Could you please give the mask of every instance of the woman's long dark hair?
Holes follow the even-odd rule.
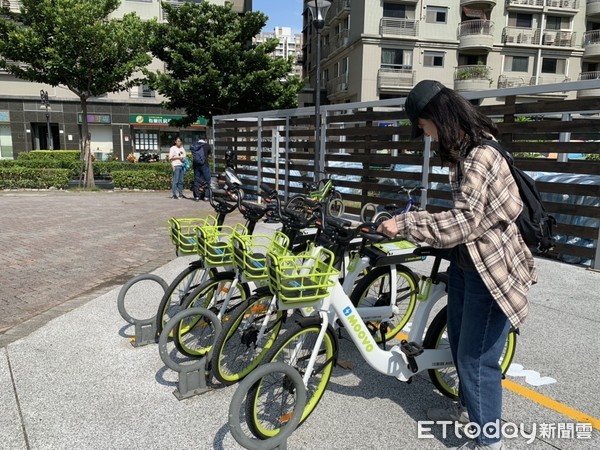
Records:
[[[463,149],[480,145],[486,134],[496,136],[498,132],[497,128],[493,121],[482,113],[466,99],[451,89],[443,88],[425,107],[418,117],[431,120],[437,128],[438,134],[439,153],[443,163],[447,162],[456,164],[464,158]]]

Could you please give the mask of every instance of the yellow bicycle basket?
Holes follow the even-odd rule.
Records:
[[[285,235],[277,230],[272,237],[265,235],[240,235],[236,233],[232,234],[233,257],[234,266],[239,270],[243,271],[245,278],[249,281],[255,281],[262,280],[267,278],[267,262],[266,255],[269,253],[281,256],[288,254],[289,238]]]
[[[231,238],[235,232],[240,235],[247,235],[247,230],[243,224],[237,224],[234,226],[204,226],[196,228],[197,232],[198,254],[204,259],[205,263],[212,266],[227,265],[232,264],[232,242]]]
[[[213,216],[210,215],[204,218],[176,218],[172,217],[168,220],[171,242],[176,247],[178,254],[194,254],[198,252],[196,228],[208,225],[216,225],[217,219]]]

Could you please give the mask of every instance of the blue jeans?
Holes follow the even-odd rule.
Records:
[[[193,189],[195,198],[199,198],[204,197],[209,198],[211,178],[210,166],[208,164],[202,165],[198,164],[194,164],[193,168],[194,170],[194,184]],[[201,197],[200,190],[201,187],[203,187],[204,191],[203,195]]]
[[[490,293],[477,271],[462,270],[456,260],[452,260],[449,271],[448,304],[448,314],[447,331],[453,358],[456,364],[459,378],[459,395],[461,404],[467,408],[469,420],[482,427],[486,424],[497,424],[501,427],[502,393],[502,375],[499,362],[510,327],[508,319]],[[482,433],[477,439],[478,443],[487,445],[500,441],[498,437],[487,437]],[[491,434],[501,434],[490,426],[486,430]]]
[[[182,166],[175,166],[173,171],[172,192],[173,197],[183,196],[183,185],[184,175]]]

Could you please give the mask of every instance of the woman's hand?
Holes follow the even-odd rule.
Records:
[[[394,238],[398,233],[398,230],[395,218],[393,218],[383,222],[378,226],[377,231],[390,237],[390,238]]]

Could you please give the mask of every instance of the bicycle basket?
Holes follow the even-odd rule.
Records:
[[[339,271],[333,268],[334,256],[332,252],[322,247],[311,253],[306,253],[299,255],[286,255],[280,256],[271,253],[267,253],[268,277],[268,282],[271,292],[276,295],[281,307],[292,307],[309,306],[328,296],[330,290],[338,281]]]
[[[234,232],[232,239],[233,262],[235,267],[239,270],[243,271],[245,277],[248,281],[253,280],[261,280],[267,278],[267,265],[266,254],[271,253],[280,256],[288,254],[289,239],[286,235],[278,231],[276,231],[273,237],[262,235],[240,235]]]
[[[198,253],[204,260],[205,264],[212,266],[219,266],[232,264],[232,255],[231,236],[235,233],[242,235],[247,234],[247,229],[241,224],[237,224],[233,227],[229,226],[205,226],[197,228],[197,233]]]
[[[205,218],[177,218],[171,217],[168,221],[171,241],[176,248],[179,254],[192,254],[197,253],[198,250],[195,230],[197,227],[216,224],[216,218],[210,215]]]

